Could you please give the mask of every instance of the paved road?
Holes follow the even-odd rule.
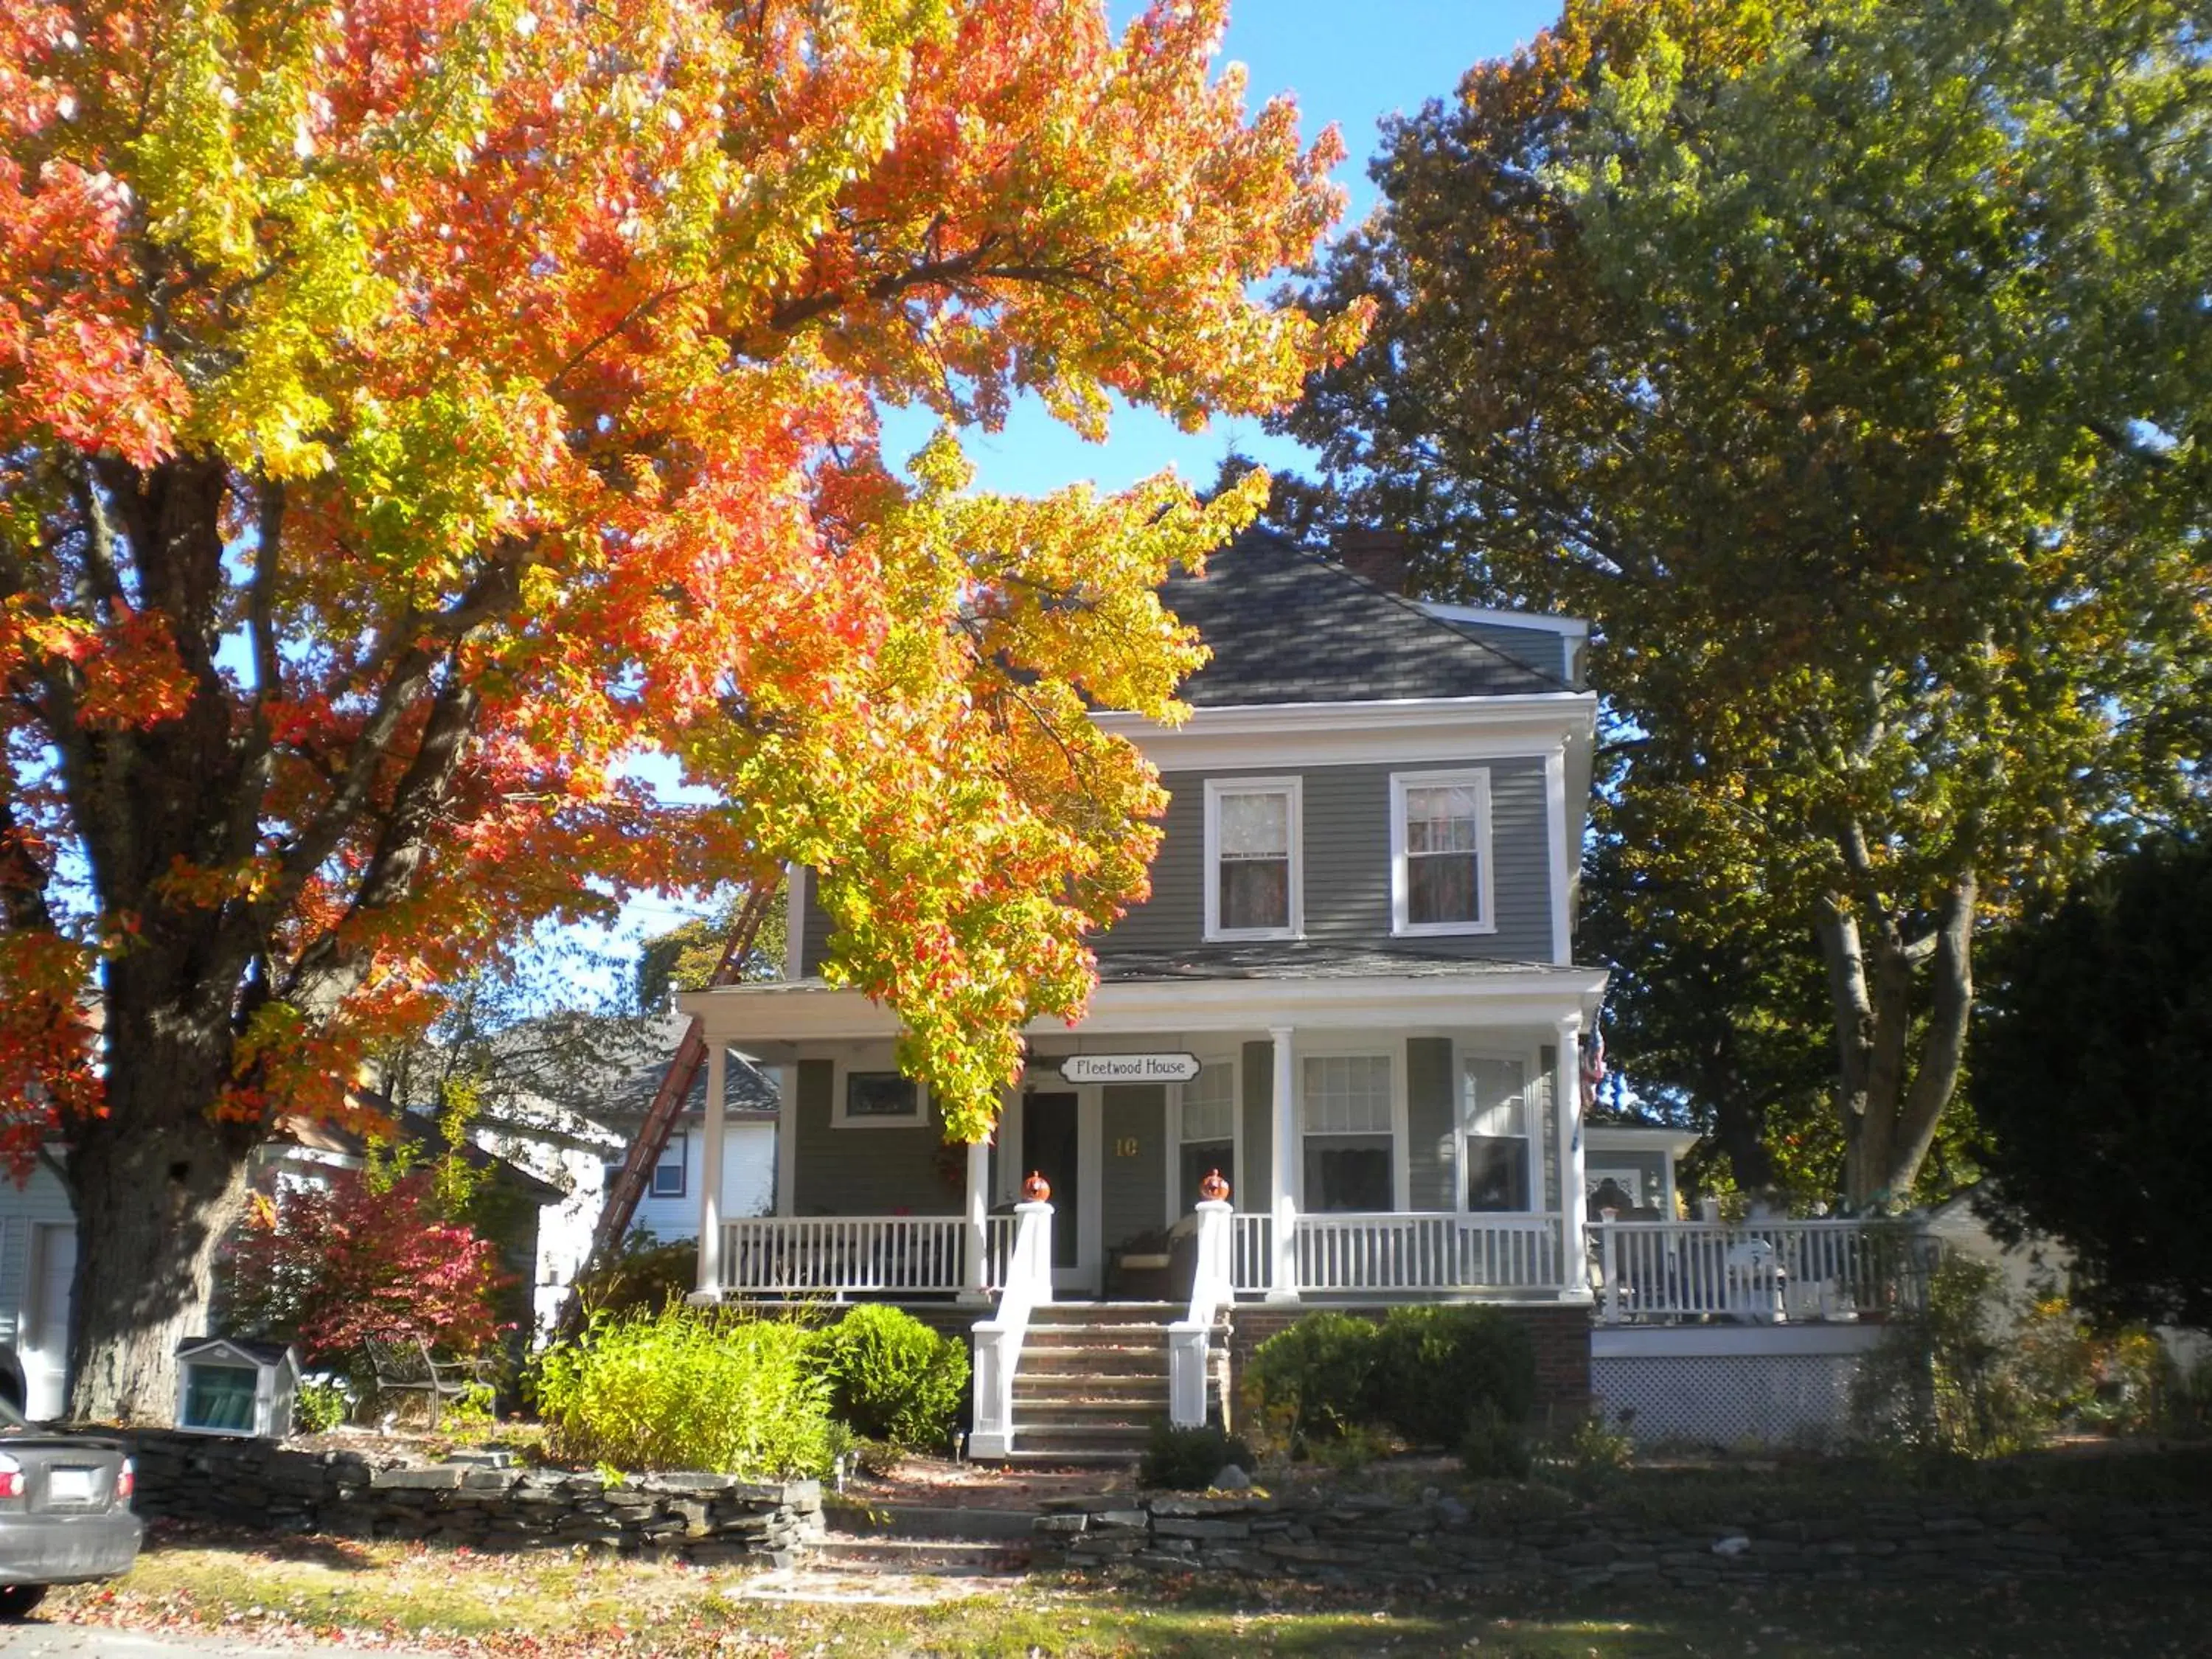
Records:
[[[180,1634],[150,1635],[87,1626],[36,1623],[0,1626],[0,1655],[6,1659],[317,1659],[350,1652],[357,1659],[361,1650],[322,1646],[268,1646],[244,1638],[227,1639],[221,1637]]]

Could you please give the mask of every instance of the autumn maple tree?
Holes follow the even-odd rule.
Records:
[[[1807,1038],[1828,1048],[1839,1183],[1861,1204],[1908,1196],[1958,1087],[1973,1004],[1977,939],[2097,852],[2100,825],[2187,811],[2204,747],[2212,382],[2203,298],[2212,289],[2212,84],[2198,5],[2065,0],[1571,0],[1559,25],[1395,130],[1375,168],[1385,204],[1333,254],[1325,291],[1337,304],[1380,307],[1361,352],[1318,380],[1291,420],[1368,516],[1415,528],[1438,597],[1507,595],[1596,619],[1589,672],[1612,714],[1605,897],[1619,948],[1701,1006],[1664,1012],[1685,1087],[1729,1090],[1747,1115],[1803,1096]]]
[[[899,1009],[904,1052],[966,1136],[987,1127],[1026,1018],[1078,1009],[1092,981],[1083,938],[1143,890],[1160,792],[1140,758],[1082,718],[1090,702],[1164,714],[1199,649],[1154,598],[1171,562],[1199,561],[1252,512],[1256,490],[1200,503],[1170,477],[1120,495],[1000,500],[973,492],[955,434],[1027,395],[1096,436],[1118,396],[1195,425],[1212,410],[1275,407],[1358,327],[1252,298],[1257,278],[1309,256],[1337,209],[1333,133],[1303,150],[1287,100],[1247,113],[1241,74],[1212,72],[1224,0],[1158,4],[1114,38],[1099,0],[360,0],[307,7],[246,0],[5,0],[0,21],[0,1090],[17,1165],[58,1136],[80,1221],[72,1410],[125,1419],[167,1410],[173,1340],[200,1324],[212,1253],[240,1208],[246,1158],[280,1109],[337,1113],[359,1055],[430,1018],[439,987],[542,923],[599,915],[640,884],[708,884],[793,858],[817,867],[842,975]],[[883,404],[934,410],[944,431],[904,471],[882,453]],[[726,804],[668,805],[626,763],[657,745]]]

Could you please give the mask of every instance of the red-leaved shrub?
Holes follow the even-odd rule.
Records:
[[[505,1280],[493,1243],[465,1227],[438,1219],[433,1172],[425,1169],[400,1176],[377,1191],[357,1171],[337,1174],[326,1188],[288,1187],[272,1200],[257,1200],[231,1252],[229,1274],[230,1323],[241,1333],[297,1343],[310,1363],[341,1362],[368,1340],[419,1337],[438,1347],[463,1353],[482,1348],[501,1333],[490,1298]]]

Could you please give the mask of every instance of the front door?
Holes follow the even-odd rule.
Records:
[[[1081,1118],[1076,1091],[1026,1091],[1023,1100],[1022,1158],[1024,1176],[1030,1170],[1042,1174],[1051,1185],[1053,1261],[1055,1288],[1071,1287],[1081,1276],[1081,1232],[1079,1210],[1081,1172]]]

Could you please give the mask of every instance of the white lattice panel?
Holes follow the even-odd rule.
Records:
[[[1862,1357],[1854,1353],[1736,1354],[1593,1357],[1592,1385],[1609,1422],[1632,1410],[1627,1430],[1640,1443],[1681,1440],[1732,1445],[1746,1442],[1777,1445],[1842,1437],[1849,1427],[1849,1392]]]

